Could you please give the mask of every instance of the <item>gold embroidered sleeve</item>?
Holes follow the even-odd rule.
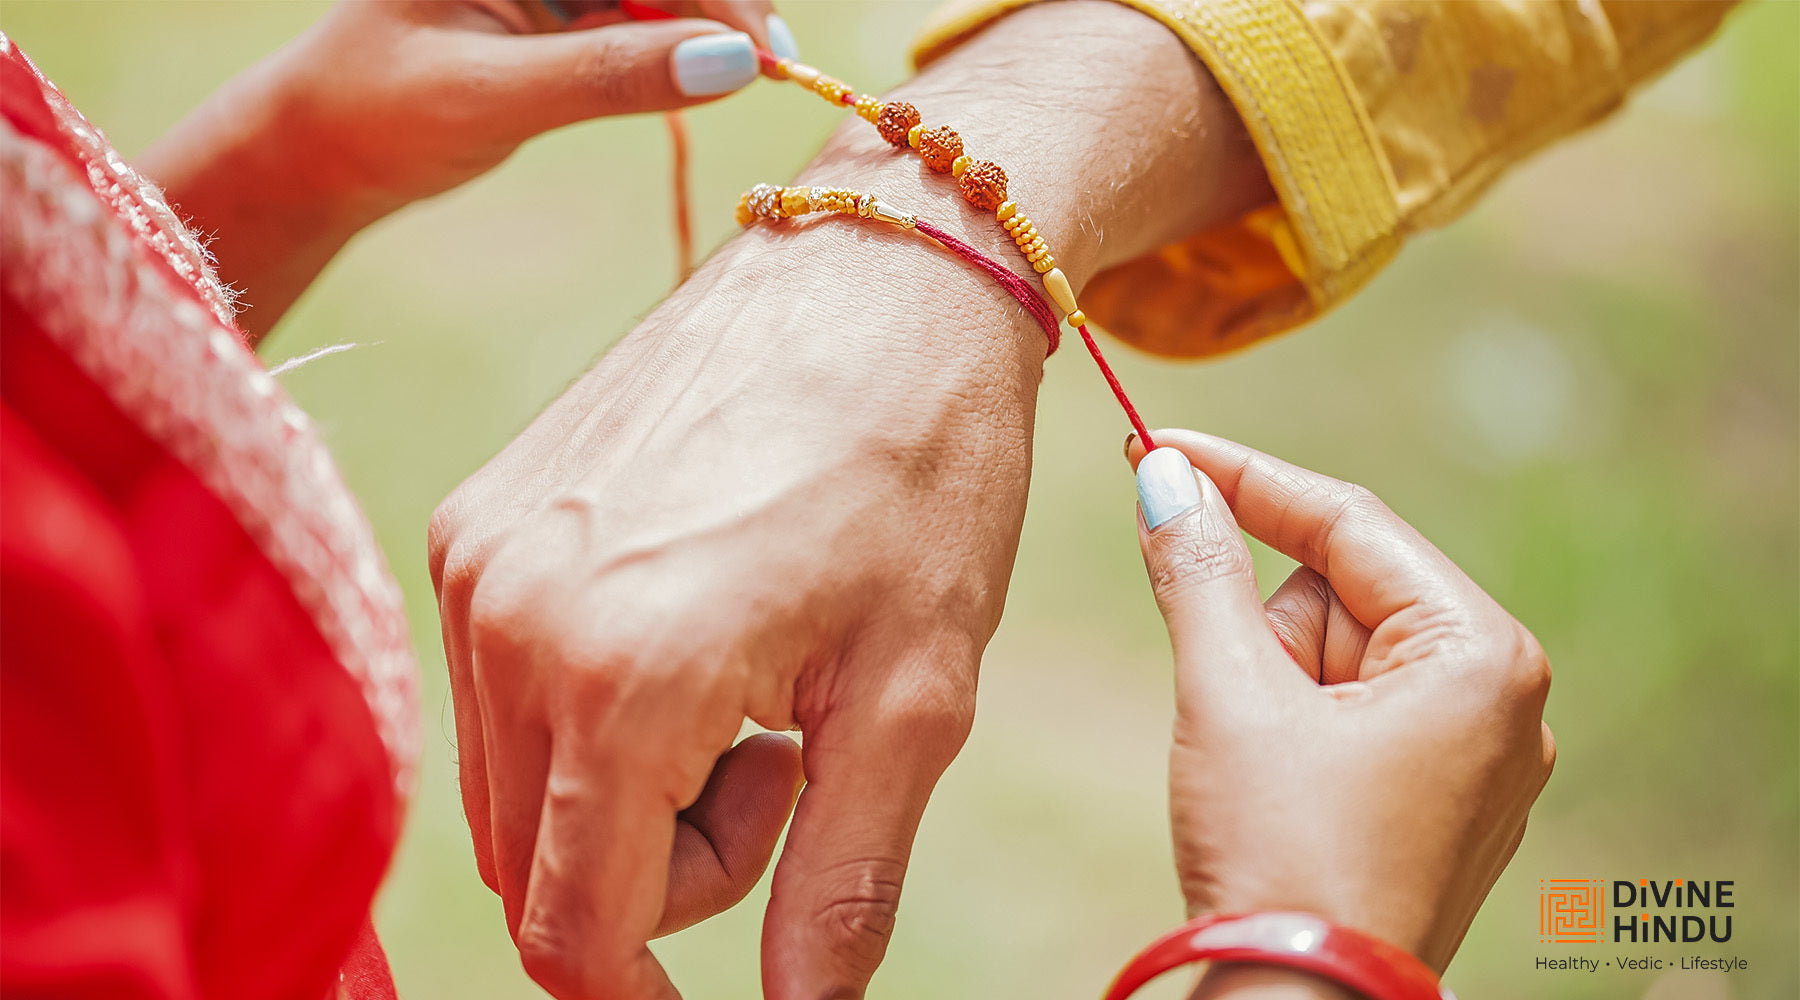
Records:
[[[1415,0],[1351,0],[1303,4],[1293,0],[1119,0],[1168,25],[1203,61],[1244,119],[1281,202],[1096,276],[1081,297],[1090,316],[1118,336],[1160,355],[1199,356],[1227,351],[1300,325],[1353,294],[1394,256],[1407,235],[1455,219],[1507,168],[1551,141],[1594,122],[1621,104],[1625,94],[1707,39],[1733,4],[1727,0]],[[1034,0],[951,0],[934,14],[915,46],[915,60],[923,65],[997,17]]]

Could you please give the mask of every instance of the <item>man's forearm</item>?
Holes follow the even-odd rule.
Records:
[[[929,123],[955,126],[971,155],[1000,163],[1009,173],[1009,196],[1034,220],[1077,290],[1096,272],[1273,199],[1263,168],[1231,105],[1185,45],[1156,20],[1109,0],[1071,0],[1023,9],[1000,20],[885,97],[915,102]],[[729,243],[546,416],[566,427],[629,390],[633,399],[655,408],[659,394],[707,390],[706,362],[727,360],[730,380],[750,366],[816,370],[825,377],[810,386],[831,398],[836,421],[851,428],[875,422],[898,430],[891,408],[944,390],[972,394],[1028,431],[1043,350],[1040,334],[1023,311],[988,278],[920,236],[883,226],[814,219],[751,227]],[[888,145],[866,122],[852,118],[843,124],[798,181],[866,190],[947,228],[1035,281],[1000,224],[963,202],[951,177],[930,172],[917,157]],[[647,371],[694,376],[694,386],[646,387],[637,376]],[[894,335],[896,309],[905,317],[903,335]]]

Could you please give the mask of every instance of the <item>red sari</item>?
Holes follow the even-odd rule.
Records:
[[[362,516],[309,423],[250,353],[200,249],[159,198],[2,34],[0,38],[0,993],[8,997],[235,998],[392,997],[394,988],[368,923],[370,904],[393,850],[416,763],[416,681],[400,596]]]

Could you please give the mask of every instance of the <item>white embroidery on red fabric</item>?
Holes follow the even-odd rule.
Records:
[[[338,660],[359,684],[391,761],[396,788],[404,800],[414,792],[419,751],[417,675],[401,595],[366,520],[309,420],[264,369],[232,325],[229,298],[207,267],[205,254],[151,187],[120,161],[97,131],[57,94],[50,103],[61,125],[81,148],[88,167],[85,179],[57,152],[0,123],[0,284],[142,429],[197,474],[225,503],[288,582]],[[0,56],[11,45],[0,33]]]

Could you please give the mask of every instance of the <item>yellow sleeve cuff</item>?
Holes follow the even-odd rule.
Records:
[[[1102,327],[1145,350],[1173,356],[1203,356],[1228,351],[1304,323],[1354,293],[1391,259],[1400,245],[1400,218],[1390,172],[1372,127],[1342,67],[1294,0],[1119,0],[1166,24],[1199,56],[1239,112],[1260,153],[1281,203],[1096,276],[1082,295],[1083,307]],[[993,19],[1032,0],[952,0],[931,18],[915,46],[914,59],[923,65]]]

